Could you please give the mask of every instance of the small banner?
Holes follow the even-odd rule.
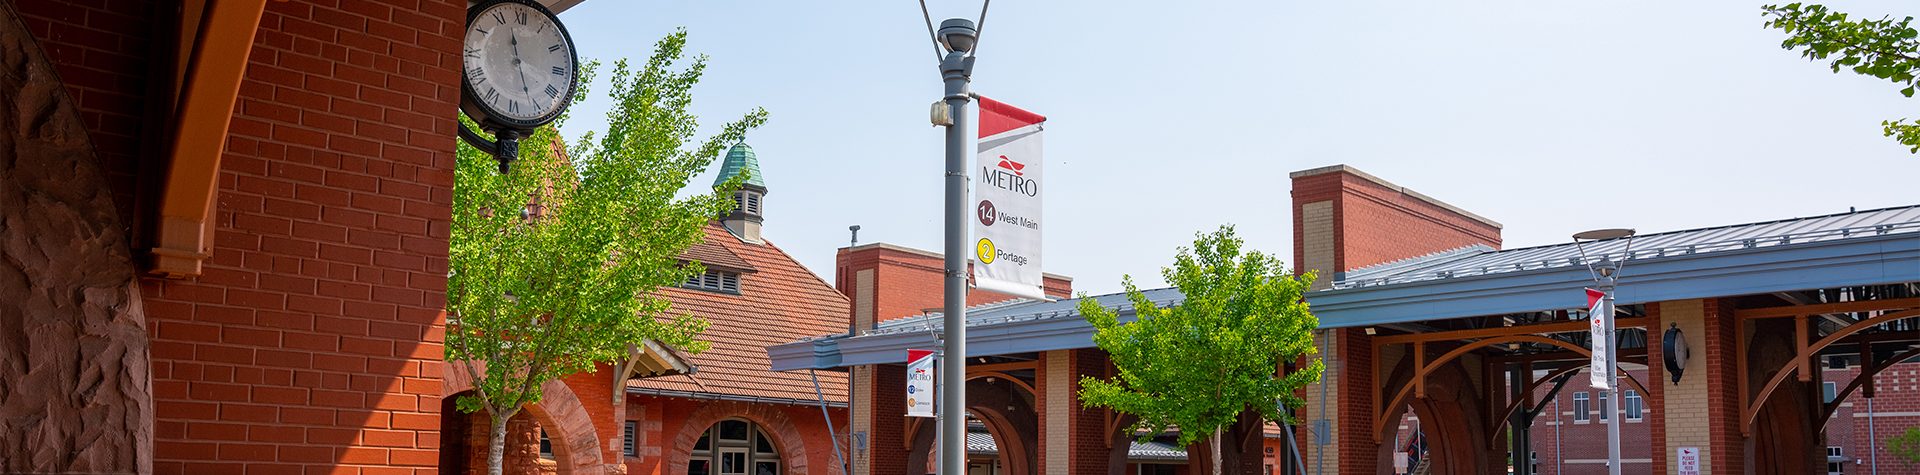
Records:
[[[976,288],[1027,298],[1045,299],[1041,261],[1042,204],[1042,134],[1045,117],[986,97],[980,97],[978,177],[974,182],[975,205],[973,283]]]
[[[928,350],[909,350],[908,357],[906,397],[907,417],[935,417],[934,399],[935,379],[935,352]]]
[[[1611,349],[1612,331],[1611,319],[1606,318],[1611,311],[1607,304],[1604,292],[1589,287],[1586,291],[1589,302],[1591,348],[1592,352],[1589,372],[1591,387],[1599,389],[1611,389],[1609,382],[1610,371],[1607,365],[1608,353]]]

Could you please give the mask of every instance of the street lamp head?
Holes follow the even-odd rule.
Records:
[[[1572,237],[1576,240],[1599,240],[1614,239],[1628,237],[1635,235],[1635,230],[1631,229],[1615,228],[1610,229],[1601,229],[1586,231],[1574,234]]]
[[[953,18],[945,20],[941,23],[936,35],[942,45],[952,52],[968,53],[973,49],[977,40],[977,31],[974,21],[962,18]]]

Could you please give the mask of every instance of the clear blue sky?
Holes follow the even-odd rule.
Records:
[[[1920,115],[1890,83],[1825,69],[1778,47],[1782,33],[1761,28],[1760,2],[1398,1],[1123,2],[995,1],[983,30],[974,90],[1048,116],[1045,270],[1075,277],[1075,289],[1098,293],[1118,291],[1121,274],[1132,274],[1145,288],[1162,285],[1158,271],[1195,232],[1233,222],[1252,247],[1292,258],[1287,172],[1342,162],[1503,223],[1507,247],[1565,242],[1571,232],[1607,226],[1660,231],[1920,203],[1920,159],[1880,134],[1880,120]],[[694,105],[708,131],[758,105],[772,114],[768,124],[750,135],[768,181],[766,233],[771,240],[828,280],[850,224],[862,224],[861,241],[940,249],[941,131],[927,125],[927,108],[942,89],[916,1],[590,0],[562,14],[584,58],[645,58],[658,38],[681,26],[691,31],[690,50],[712,57]],[[601,126],[605,99],[576,105],[569,137]],[[1833,2],[1857,14],[1911,14],[1910,3]],[[979,3],[931,0],[935,18],[976,15]]]

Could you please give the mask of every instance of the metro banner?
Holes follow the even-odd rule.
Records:
[[[1604,292],[1589,287],[1586,291],[1589,302],[1591,352],[1590,371],[1590,386],[1599,389],[1611,389],[1609,382],[1610,371],[1607,367],[1608,352],[1611,351],[1613,330],[1611,319],[1606,318],[1612,309],[1607,305]]]
[[[927,350],[915,350],[909,349],[908,357],[906,397],[907,417],[935,417],[934,397],[935,381],[935,352]]]
[[[985,97],[980,97],[979,117],[978,175],[973,181],[973,195],[975,199],[973,283],[975,288],[1033,299],[1045,299],[1041,261],[1042,209],[1042,134],[1046,117]]]

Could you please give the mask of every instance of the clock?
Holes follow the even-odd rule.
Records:
[[[486,0],[468,9],[462,61],[462,111],[497,134],[507,130],[509,136],[523,136],[527,131],[553,121],[569,106],[576,86],[578,60],[570,35],[551,11],[533,0]]]

